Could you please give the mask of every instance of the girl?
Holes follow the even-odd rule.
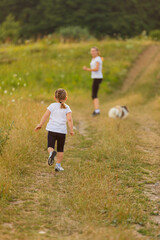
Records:
[[[48,132],[48,150],[49,156],[48,161],[48,165],[52,166],[54,162],[54,158],[57,154],[57,162],[55,167],[55,171],[61,171],[65,170],[61,167],[62,158],[63,160],[64,151],[65,137],[66,139],[67,129],[66,122],[67,120],[70,129],[70,133],[73,137],[74,134],[73,129],[73,122],[72,118],[71,113],[72,112],[69,106],[65,103],[67,99],[67,94],[65,90],[63,89],[59,89],[55,91],[55,95],[54,98],[56,102],[49,105],[47,109],[40,122],[35,129],[35,131],[37,131],[42,128],[43,125],[50,115],[49,121],[46,127],[46,129]],[[57,140],[57,152],[55,150],[55,143]]]
[[[91,73],[91,78],[93,79],[92,90],[92,96],[94,107],[94,113],[93,111],[92,115],[95,116],[100,114],[99,103],[98,94],[99,86],[103,79],[102,68],[102,64],[103,58],[100,57],[99,49],[96,47],[92,47],[91,49],[91,53],[92,59],[90,64],[91,68],[87,68],[85,65],[83,68],[83,70],[92,72]]]

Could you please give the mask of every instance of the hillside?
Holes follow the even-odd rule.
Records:
[[[160,188],[159,161],[159,142],[160,138],[159,123],[160,116],[159,105],[160,101],[159,92],[159,80],[160,46],[150,42],[139,41],[111,41],[94,42],[79,44],[69,44],[48,46],[42,42],[32,45],[16,47],[12,46],[1,49],[1,67],[0,71],[1,81],[0,123],[4,132],[14,120],[13,126],[9,133],[9,138],[3,147],[0,159],[0,174],[1,196],[0,205],[1,212],[0,219],[0,239],[38,240],[43,239],[70,240],[74,239],[81,240],[119,240],[158,239],[160,235],[159,227],[160,223],[160,210],[159,206]],[[64,173],[55,173],[53,167],[48,167],[46,162],[47,158],[46,145],[46,132],[44,127],[39,133],[34,133],[34,128],[39,121],[46,108],[53,99],[53,92],[58,87],[65,87],[69,94],[68,102],[73,112],[74,124],[76,128],[74,137],[67,136],[64,161],[63,165],[65,169]],[[101,115],[95,119],[91,117],[92,107],[90,96],[90,89],[91,85],[90,76],[81,71],[83,65],[87,65],[90,61],[89,48],[94,45],[98,45],[105,59],[104,64],[104,80],[100,91]],[[124,120],[113,120],[108,118],[108,111],[113,105],[128,105],[130,116]],[[4,62],[4,59],[13,59],[12,63]]]

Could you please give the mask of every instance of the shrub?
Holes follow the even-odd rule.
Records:
[[[151,31],[149,35],[150,35],[150,36],[153,40],[158,41],[160,40],[160,30],[156,29],[158,30],[155,30]]]
[[[79,26],[68,26],[70,27],[66,27],[60,28],[59,33],[62,41],[65,42],[71,42],[75,41],[88,40],[91,36],[88,31],[87,28],[82,28]]]
[[[18,39],[20,35],[20,26],[19,22],[15,21],[14,17],[12,15],[8,15],[6,19],[0,26],[0,39],[3,43],[5,41],[12,42],[10,41],[17,42]]]

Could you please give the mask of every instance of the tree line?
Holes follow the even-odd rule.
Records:
[[[6,19],[8,15],[13,14],[15,21],[19,22],[21,27],[20,34],[23,38],[35,37],[41,34],[42,36],[56,31],[62,27],[71,26],[79,26],[87,28],[91,34],[98,38],[101,38],[107,35],[112,36],[131,37],[140,34],[144,29],[148,32],[155,29],[160,29],[160,0],[93,0],[22,0],[0,0],[0,24],[2,24]]]

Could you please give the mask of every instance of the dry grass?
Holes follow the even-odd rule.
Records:
[[[133,127],[137,125],[131,117],[124,121],[113,121],[107,118],[107,113],[110,105],[116,103],[116,99],[111,102],[102,104],[103,114],[95,120],[90,117],[91,108],[90,104],[84,109],[81,103],[87,100],[87,95],[82,95],[74,102],[74,93],[68,103],[72,106],[74,119],[77,126],[84,123],[85,129],[84,136],[77,132],[73,139],[68,136],[65,157],[63,165],[66,171],[62,174],[55,174],[53,168],[49,168],[46,164],[47,155],[46,150],[46,133],[44,129],[37,134],[33,130],[38,121],[48,105],[49,99],[43,104],[34,99],[19,101],[16,99],[15,103],[9,106],[7,111],[1,105],[1,112],[5,126],[14,120],[14,127],[10,134],[10,138],[0,159],[2,168],[2,184],[5,185],[5,192],[3,192],[2,199],[6,197],[11,202],[7,207],[1,201],[1,227],[2,239],[9,234],[11,239],[44,239],[39,233],[42,229],[45,233],[45,239],[82,239],[104,239],[104,237],[121,240],[127,239],[128,233],[128,229],[134,224],[146,225],[152,207],[147,200],[143,192],[143,184],[140,184],[143,178],[142,170],[146,165],[141,160],[141,154],[134,149],[137,142],[136,132]],[[119,100],[123,103],[127,100],[130,108],[133,108],[133,99],[137,98],[137,104],[142,98],[136,94],[128,98],[124,97]],[[134,232],[130,234],[130,239],[138,239]],[[10,223],[9,227],[3,223]]]

